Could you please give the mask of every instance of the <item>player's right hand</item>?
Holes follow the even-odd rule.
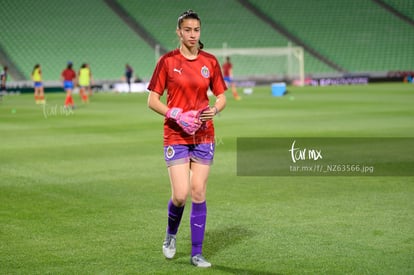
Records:
[[[176,122],[184,131],[185,132],[190,135],[194,135],[197,130],[201,127],[202,123],[199,117],[200,113],[199,112],[194,110],[185,112],[183,113],[182,109],[180,108],[171,108],[167,111],[166,116],[167,118],[175,120]]]
[[[172,119],[176,121],[179,119],[183,111],[181,108],[178,108],[174,107],[169,109],[168,110],[166,114],[166,117],[170,119]]]
[[[198,111],[193,110],[191,111],[185,112],[181,114],[180,118],[177,120],[177,124],[181,126],[181,127],[186,133],[190,135],[194,135],[197,130],[201,127],[202,123],[199,118],[199,114]]]

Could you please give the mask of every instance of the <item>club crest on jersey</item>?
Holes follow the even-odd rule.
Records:
[[[204,78],[208,78],[210,77],[210,73],[208,68],[205,66],[204,65],[201,69],[201,74]]]
[[[175,151],[173,147],[172,146],[168,146],[166,149],[166,153],[165,153],[167,158],[170,159],[173,157],[174,157],[175,153]]]

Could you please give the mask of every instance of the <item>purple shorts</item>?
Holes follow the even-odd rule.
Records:
[[[206,143],[204,144],[190,144],[186,145],[184,144],[164,146],[164,155],[167,166],[171,166],[190,162],[190,161],[207,165],[211,165],[213,162],[214,153],[215,149],[215,143]]]

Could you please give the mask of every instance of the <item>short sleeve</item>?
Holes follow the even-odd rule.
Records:
[[[155,68],[147,89],[151,91],[155,92],[161,95],[163,95],[166,85],[167,75],[166,62],[165,58],[162,57],[158,62]]]
[[[219,95],[223,93],[227,90],[227,87],[223,77],[219,62],[215,59],[213,70],[214,70],[213,78],[211,79],[210,88],[214,95]]]

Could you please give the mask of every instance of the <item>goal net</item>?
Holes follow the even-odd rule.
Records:
[[[223,48],[217,49],[206,49],[206,51],[215,55],[222,64],[227,56],[229,56],[233,65],[233,75],[236,80],[276,81],[281,80],[300,83],[298,84],[302,86],[304,85],[304,52],[302,47],[291,46],[285,47],[257,48],[229,48],[225,46]]]

